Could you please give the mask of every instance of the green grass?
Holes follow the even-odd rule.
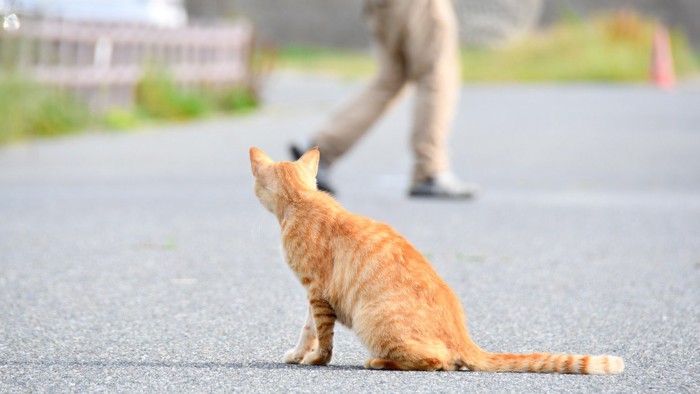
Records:
[[[139,111],[144,115],[150,118],[178,121],[184,121],[203,116],[213,111],[213,103],[204,93],[197,90],[186,90],[178,86],[172,77],[165,72],[149,68],[146,72],[136,88],[136,103]]]
[[[595,81],[615,82],[648,80],[652,40],[656,25],[654,21],[629,13],[620,13],[596,18],[585,22],[570,17],[546,30],[536,32],[511,45],[497,49],[463,49],[462,54],[462,78],[468,82],[572,82]],[[289,47],[279,51],[279,65],[283,68],[331,74],[346,78],[356,78],[371,75],[376,68],[369,53],[346,52],[324,49]],[[671,37],[676,71],[680,78],[695,73],[700,69],[700,57],[692,52],[684,37],[680,33],[672,32]]]
[[[91,118],[88,108],[76,100],[53,89],[42,86],[14,76],[0,76],[0,144],[40,137],[51,137],[76,132],[90,124]]]
[[[463,51],[462,62],[464,81],[504,82],[519,81],[529,82],[548,81],[568,82],[583,81],[595,81],[616,82],[648,80],[652,45],[655,23],[632,14],[617,14],[598,18],[588,22],[572,21],[562,22],[545,31],[534,34],[508,47],[497,50],[470,49]],[[698,71],[698,60],[680,33],[671,33],[671,40],[677,74],[681,77]]]
[[[187,121],[205,116],[212,113],[247,113],[257,108],[258,104],[255,92],[244,87],[223,89],[205,88],[181,88],[168,73],[161,70],[156,72],[152,69],[148,69],[136,89],[136,110],[130,114],[117,112],[111,114],[113,122],[117,124],[123,123],[130,124],[135,117],[136,122],[140,118],[174,121]]]
[[[226,89],[185,89],[177,85],[171,77],[166,73],[147,70],[137,87],[135,108],[113,108],[100,115],[92,115],[87,105],[69,95],[52,88],[35,83],[8,73],[4,77],[0,72],[0,145],[40,137],[60,136],[81,131],[89,127],[104,128],[111,130],[126,130],[135,128],[144,123],[182,121],[187,121],[213,114],[243,114],[254,110],[258,105],[256,95],[249,89],[244,88]]]
[[[294,46],[280,48],[277,54],[277,67],[296,70],[313,73],[327,74],[344,78],[352,79],[369,75],[375,72],[376,65],[370,53],[366,52],[359,52],[345,51],[323,48],[317,48]]]

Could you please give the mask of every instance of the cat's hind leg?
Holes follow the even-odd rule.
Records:
[[[403,370],[426,371],[431,371],[452,369],[454,368],[446,368],[443,362],[435,358],[408,360],[404,360],[398,361],[380,358],[370,357],[365,361],[364,365],[367,369],[390,370]]]
[[[453,370],[458,369],[444,343],[438,340],[422,339],[405,339],[397,340],[388,341],[380,346],[379,357],[371,357],[365,361],[365,367],[371,369],[408,370],[422,371]]]
[[[301,362],[306,354],[309,353],[318,346],[318,341],[311,307],[309,307],[305,323],[301,330],[299,340],[296,346],[285,353],[284,358],[285,363],[297,364]]]
[[[390,360],[379,358],[371,357],[364,361],[364,367],[368,369],[389,370],[400,370],[399,366],[394,362]]]
[[[318,340],[318,344],[315,349],[304,356],[301,362],[302,364],[319,365],[325,365],[329,363],[332,357],[333,343],[334,327],[336,319],[336,315],[334,310],[327,301],[322,298],[316,293],[314,288],[309,288],[309,300],[314,321]]]

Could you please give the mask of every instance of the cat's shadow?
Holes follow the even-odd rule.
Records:
[[[309,370],[365,370],[362,366],[346,365],[338,365],[316,366],[293,364],[288,364],[280,362],[264,362],[260,361],[248,362],[184,362],[144,361],[114,360],[94,360],[88,361],[66,360],[0,360],[0,366],[18,366],[71,367],[118,368],[172,368],[195,369],[253,369],[276,370],[308,369]]]
[[[315,370],[333,370],[337,371],[348,370],[348,371],[355,370],[365,370],[367,369],[361,366],[351,365],[334,365],[332,364],[323,366],[319,366],[299,364],[289,364],[280,362],[276,363],[259,362],[257,363],[251,363],[247,365],[248,367],[271,370],[275,369],[286,370],[298,369]]]

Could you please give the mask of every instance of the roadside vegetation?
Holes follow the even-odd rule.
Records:
[[[35,137],[48,137],[72,133],[88,125],[90,121],[90,112],[84,104],[68,96],[59,93],[55,90],[15,77],[0,77],[0,144]]]
[[[462,52],[462,78],[466,82],[628,82],[648,80],[653,35],[657,25],[656,21],[628,12],[624,12],[583,21],[572,16],[544,30],[535,32],[509,45],[499,48],[465,48]],[[312,72],[326,73],[346,78],[355,78],[370,75],[374,72],[375,66],[370,53],[350,52],[315,48],[290,47],[279,50],[279,67]],[[700,68],[700,57],[692,51],[684,36],[678,32],[671,31],[672,50],[677,74],[682,77],[697,73]]]
[[[567,82],[592,81],[599,82],[640,82],[648,80],[654,32],[657,28],[656,22],[633,13],[625,12],[584,21],[572,18],[561,22],[544,31],[537,32],[509,46],[499,50],[467,49],[463,51],[462,74],[465,81],[480,82],[535,82],[544,81]],[[698,72],[700,58],[694,53],[681,33],[671,32],[671,45],[677,74],[681,77]]]
[[[195,89],[186,89],[180,86],[166,73],[157,73],[148,69],[136,89],[136,98],[133,108],[114,108],[99,114],[92,113],[86,104],[66,93],[62,93],[55,89],[35,83],[14,75],[0,76],[0,144],[4,144],[39,137],[52,137],[73,133],[89,128],[95,128],[113,130],[125,130],[156,122],[187,121],[215,114],[239,114],[249,112],[257,107],[256,95],[248,88],[218,90],[201,88]]]

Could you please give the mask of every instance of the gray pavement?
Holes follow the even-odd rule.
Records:
[[[360,85],[356,82],[288,74],[273,77],[267,87],[269,105],[257,114],[125,133],[96,133],[0,148],[0,392],[651,392],[700,392],[700,86],[682,86],[672,94],[637,85],[501,86],[465,86],[451,145],[456,173],[483,186],[483,195],[473,202],[415,201],[405,197],[410,163],[407,130],[410,124],[410,100],[401,102],[335,170],[340,201],[351,210],[392,224],[427,255],[464,303],[473,338],[487,350],[517,352],[541,351],[620,355],[627,365],[621,376],[580,376],[523,374],[376,372],[359,368],[367,354],[350,330],[338,329],[333,364],[325,368],[283,365],[282,354],[293,345],[304,318],[304,291],[281,260],[278,225],[272,216],[259,206],[251,190],[247,148],[255,144],[277,159],[286,158],[286,142],[312,131]]]

